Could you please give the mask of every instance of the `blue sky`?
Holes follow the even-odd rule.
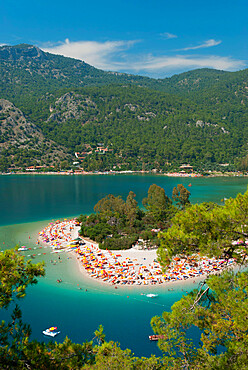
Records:
[[[6,0],[1,3],[0,22],[1,27],[0,44],[14,45],[21,43],[27,43],[36,45],[47,51],[80,59],[98,68],[105,70],[110,70],[161,78],[193,69],[206,67],[230,71],[240,70],[248,67],[248,0],[207,0],[173,0],[121,0],[117,1],[109,0],[102,1],[78,0],[65,1],[61,0],[25,0],[21,1],[13,0]]]

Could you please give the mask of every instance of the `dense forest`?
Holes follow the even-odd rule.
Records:
[[[99,248],[108,250],[121,249],[130,249],[137,241],[142,241],[147,248],[159,247],[160,243],[158,236],[158,231],[166,230],[170,226],[170,221],[177,211],[183,209],[190,204],[189,198],[190,193],[182,184],[178,184],[173,190],[172,199],[167,196],[163,188],[154,184],[150,186],[147,196],[142,201],[144,209],[139,208],[136,199],[135,201],[136,194],[130,191],[125,202],[120,196],[115,196],[111,194],[100,200],[94,207],[95,212],[90,215],[81,215],[78,219],[81,225],[80,233],[83,237],[87,237],[99,243]],[[173,205],[173,199],[176,205]]]
[[[26,121],[36,126],[47,141],[53,143],[54,152],[64,151],[64,157],[58,156],[57,162],[44,157],[44,152],[40,147],[36,152],[32,152],[32,143],[20,146],[13,136],[9,138],[3,128],[3,123],[10,119],[6,113],[2,114],[0,109],[0,142],[5,143],[0,150],[0,165],[2,171],[6,171],[12,163],[21,168],[30,165],[49,165],[56,163],[56,168],[73,169],[73,162],[77,162],[75,169],[79,167],[87,171],[132,170],[146,170],[171,171],[179,168],[180,164],[189,163],[197,170],[204,171],[215,169],[220,170],[248,169],[247,145],[248,137],[248,115],[247,111],[248,83],[248,71],[228,72],[206,69],[197,70],[180,74],[169,78],[157,80],[145,77],[101,71],[81,61],[47,53],[33,46],[27,45],[21,45],[14,47],[0,46],[0,98],[5,99],[18,108]],[[75,152],[79,153],[80,160],[75,159]],[[25,159],[17,162],[16,157]],[[30,151],[30,157],[25,153]]]

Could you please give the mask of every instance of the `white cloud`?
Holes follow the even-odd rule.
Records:
[[[49,43],[46,47],[42,47],[42,50],[55,54],[57,54],[82,60],[89,64],[101,69],[110,70],[112,65],[111,61],[114,54],[118,56],[119,53],[130,48],[133,44],[138,42],[138,40],[132,41],[108,41],[104,42],[90,41],[84,41],[70,42],[68,38],[63,42],[56,45],[52,45]]]
[[[210,39],[206,41],[202,44],[195,46],[188,47],[180,49],[182,51],[194,50],[203,48],[207,48],[219,45],[222,41],[217,41],[213,39]]]
[[[165,39],[171,39],[179,37],[178,36],[174,34],[167,32],[163,32],[165,33],[161,33],[160,36]]]
[[[235,70],[244,67],[245,65],[244,61],[232,59],[232,58],[217,56],[200,56],[196,57],[188,56],[159,56],[161,57],[148,56],[141,61],[132,64],[132,69],[135,71],[160,71],[173,70],[187,68],[211,68],[223,70]]]
[[[41,49],[49,52],[66,56],[82,60],[97,68],[109,71],[116,71],[130,73],[144,74],[153,77],[160,77],[175,73],[197,68],[211,68],[232,71],[246,67],[245,61],[234,59],[230,57],[211,55],[207,56],[197,55],[176,55],[172,56],[165,55],[155,56],[151,54],[135,54],[133,50],[128,50],[136,44],[139,40],[131,41],[107,41],[103,42],[89,41],[84,41],[70,42],[68,38],[63,42],[56,45],[49,43]],[[221,41],[209,40],[204,43],[205,47],[213,46]],[[199,46],[194,48],[200,48]]]

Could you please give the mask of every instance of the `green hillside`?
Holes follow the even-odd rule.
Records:
[[[151,169],[168,170],[174,164],[191,163],[199,168],[204,164],[214,165],[227,162],[234,163],[235,157],[245,156],[248,133],[246,126],[241,119],[234,124],[229,120],[223,118],[223,112],[214,112],[207,107],[197,105],[195,102],[169,94],[162,93],[128,85],[130,86],[118,86],[94,87],[72,90],[56,97],[52,96],[40,100],[36,106],[37,110],[42,108],[43,117],[38,123],[45,136],[68,148],[72,154],[76,152],[85,152],[89,144],[94,151],[99,145],[112,150],[104,154],[96,152],[85,156],[83,163],[84,168],[88,170],[110,170],[115,164],[124,169]]]
[[[189,163],[198,169],[217,169],[222,164],[229,163],[229,169],[236,168],[246,169],[247,156],[248,126],[247,102],[248,94],[248,70],[236,72],[226,72],[208,69],[195,70],[164,79],[157,80],[145,77],[101,71],[81,61],[47,53],[34,46],[25,44],[12,47],[4,46],[0,48],[0,98],[8,100],[21,110],[25,118],[38,127],[45,139],[62,146],[70,154],[68,166],[72,164],[74,153],[78,151],[80,158],[79,165],[86,170],[108,170],[116,168],[137,170],[146,169],[170,170],[184,163]],[[7,139],[1,138],[2,142]]]
[[[133,83],[145,85],[152,85],[154,80],[149,78],[113,72],[107,72],[97,69],[82,61],[58,55],[54,55],[43,51],[37,47],[30,45],[23,44],[15,46],[4,46],[0,47],[0,90],[6,99],[14,99],[15,103],[25,101],[25,94],[37,96],[50,92],[54,92],[59,89],[84,86],[113,84],[126,83]]]

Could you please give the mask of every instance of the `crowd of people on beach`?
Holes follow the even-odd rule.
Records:
[[[54,222],[49,223],[49,225],[41,231],[39,233],[39,238],[43,243],[47,244],[54,249],[58,249],[57,250],[71,246],[71,243],[78,234],[79,224],[76,219],[69,220],[65,219],[62,221],[58,220]]]
[[[234,260],[229,260],[228,262],[222,259],[209,258],[196,255],[185,258],[175,257],[169,266],[166,272],[163,272],[160,265],[155,258],[151,264],[140,263],[137,259],[125,258],[127,259],[121,262],[122,255],[114,253],[111,251],[104,251],[92,245],[90,246],[85,246],[77,248],[76,251],[80,257],[80,261],[85,269],[91,277],[98,279],[111,284],[132,285],[149,285],[160,284],[171,281],[181,280],[185,280],[189,278],[195,278],[207,274],[220,271],[225,267],[229,266],[234,263]]]
[[[75,251],[79,261],[84,269],[91,277],[110,284],[117,285],[147,285],[162,284],[162,283],[188,279],[219,272],[225,268],[234,264],[236,260],[232,259],[226,260],[213,258],[203,257],[198,254],[186,257],[178,256],[174,257],[171,263],[165,273],[155,257],[152,261],[146,261],[146,256],[149,251],[142,251],[142,258],[140,258],[141,254],[139,253],[137,258],[123,256],[123,251],[117,251],[101,250],[98,246],[89,242],[85,243],[83,239],[78,237],[79,224],[76,219],[70,220],[65,219],[64,221],[58,221],[51,223],[43,230],[39,234],[40,240],[56,250]]]

